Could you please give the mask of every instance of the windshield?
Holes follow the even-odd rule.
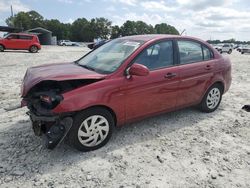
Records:
[[[122,64],[124,60],[132,54],[138,47],[142,45],[143,41],[138,41],[127,39],[116,39],[107,43],[93,51],[76,62],[76,63],[85,68],[88,69],[95,71],[102,74],[108,74],[113,72],[118,69],[118,67]]]

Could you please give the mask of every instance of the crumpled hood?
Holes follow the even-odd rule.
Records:
[[[47,64],[39,66],[28,68],[23,81],[22,87],[21,96],[24,97],[32,87],[41,82],[47,80],[60,81],[67,80],[88,79],[102,79],[106,77],[106,75],[96,73],[96,72],[89,70],[86,69],[74,63],[59,63],[55,64]]]

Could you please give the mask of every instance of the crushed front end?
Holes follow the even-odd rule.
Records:
[[[73,113],[67,113],[57,114],[53,113],[53,109],[63,100],[63,96],[60,94],[61,90],[54,85],[54,89],[44,88],[44,86],[40,84],[39,89],[36,87],[29,92],[27,96],[23,98],[22,102],[22,106],[27,106],[29,110],[27,113],[31,119],[32,125],[33,130],[36,136],[41,136],[44,138],[46,147],[52,149],[56,147],[65,137],[69,131],[72,125],[73,121],[72,117]]]
[[[56,147],[66,136],[72,126],[73,122],[73,116],[75,112],[71,112],[55,113],[52,111],[64,100],[63,93],[92,83],[98,81],[91,79],[83,79],[81,80],[77,80],[55,81],[43,81],[31,88],[28,92],[23,95],[23,99],[21,103],[22,107],[26,105],[29,110],[27,113],[31,119],[32,125],[35,135],[41,136],[45,139],[45,143],[47,148],[52,149]]]
[[[73,117],[77,110],[82,110],[80,109],[63,109],[55,111],[65,100],[63,96],[65,93],[70,92],[81,87],[103,80],[105,76],[92,71],[85,69],[78,65],[74,62],[71,63],[62,63],[42,65],[36,67],[32,67],[27,70],[22,83],[21,90],[21,95],[22,99],[21,106],[26,106],[30,110],[26,113],[29,115],[32,122],[32,126],[34,131],[37,136],[43,136],[46,142],[46,146],[51,149],[55,147],[64,139],[72,126],[73,122]]]

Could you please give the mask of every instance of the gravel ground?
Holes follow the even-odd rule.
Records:
[[[250,55],[242,55],[235,51],[230,56],[233,66],[233,81],[229,92],[225,94],[218,110],[209,114],[202,113],[193,108],[189,108],[151,118],[125,126],[116,130],[110,142],[104,147],[96,151],[85,153],[78,152],[64,143],[52,151],[45,149],[42,145],[42,140],[33,134],[28,117],[25,113],[27,108],[6,112],[4,108],[20,102],[20,88],[21,80],[28,67],[46,63],[52,63],[76,60],[88,51],[83,47],[54,47],[44,46],[42,50],[36,54],[12,51],[0,53],[0,142],[0,187],[126,187],[246,187],[250,187],[250,113],[240,109],[245,104],[250,104]]]

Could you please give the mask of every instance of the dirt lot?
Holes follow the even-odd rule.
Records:
[[[24,52],[8,52],[0,53],[0,187],[132,187],[250,187],[250,114],[240,109],[245,104],[250,104],[250,55],[242,55],[235,51],[230,56],[233,66],[233,81],[230,91],[224,95],[221,105],[216,112],[209,114],[202,113],[193,108],[186,109],[179,111],[158,116],[117,129],[109,143],[105,147],[93,152],[83,153],[77,151],[64,144],[51,151],[42,147],[42,140],[33,135],[28,116],[25,114],[26,108],[5,112],[4,107],[19,103],[20,83],[28,67],[46,63],[66,62],[74,60],[86,53],[87,49],[80,47],[43,47],[42,51],[36,54],[32,54]]]

